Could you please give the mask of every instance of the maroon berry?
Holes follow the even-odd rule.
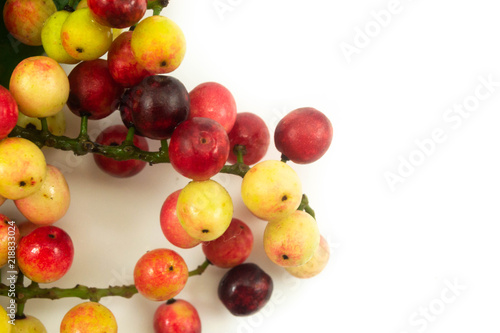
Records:
[[[177,125],[186,120],[189,114],[189,95],[184,85],[177,79],[171,76],[153,75],[146,78],[137,85],[131,88],[125,95],[120,106],[120,111],[124,114],[131,113],[132,123],[140,134],[152,139],[169,139]],[[131,120],[127,117],[127,121]]]
[[[271,296],[273,288],[273,283],[271,277],[255,264],[251,263],[245,263],[232,268],[224,275],[219,284],[218,291],[218,297],[230,312],[236,316],[244,316],[253,314],[260,310],[269,300]]]

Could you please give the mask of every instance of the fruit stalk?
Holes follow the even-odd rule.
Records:
[[[130,298],[138,292],[134,284],[118,286],[110,286],[106,288],[101,288],[89,287],[77,284],[74,288],[61,288],[57,287],[45,288],[40,287],[38,283],[33,282],[27,286],[23,285],[24,276],[19,270],[18,278],[16,284],[16,295],[15,299],[17,306],[17,316],[22,318],[25,302],[29,299],[37,298],[54,300],[58,299],[72,297],[98,302],[103,297],[114,296],[118,296],[126,298]],[[207,259],[195,269],[189,272],[187,276],[192,276],[201,275],[211,263]],[[0,296],[7,296],[9,292],[10,287],[0,282]]]

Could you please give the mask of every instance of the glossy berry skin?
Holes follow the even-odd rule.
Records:
[[[214,82],[207,82],[200,84],[190,91],[190,118],[199,117],[206,117],[217,121],[223,126],[228,134],[231,130],[235,122],[237,114],[237,110],[236,103],[233,96],[229,90],[221,84]]]
[[[147,7],[147,0],[88,0],[87,4],[93,15],[96,21],[102,25],[114,28],[124,28],[132,26],[140,20],[145,14]]]
[[[237,163],[237,157],[234,148],[237,145],[245,146],[243,157],[243,162],[248,165],[252,165],[260,161],[266,155],[270,142],[270,136],[269,131],[264,121],[257,115],[249,112],[237,113],[235,124],[228,135],[230,142],[230,151],[228,159],[230,163]]]
[[[167,249],[155,249],[144,254],[138,261],[134,269],[134,283],[139,293],[150,300],[157,301],[165,301],[174,297],[184,288],[188,278],[188,268],[183,258],[173,250]]]
[[[117,83],[124,87],[131,87],[138,84],[146,77],[155,74],[150,72],[137,62],[132,52],[130,44],[133,31],[125,31],[118,36],[113,42],[108,52],[107,58],[110,74]]]
[[[188,118],[189,112],[189,95],[184,85],[177,79],[171,76],[155,75],[147,77],[137,85],[131,88],[126,97],[122,99],[120,110],[127,108],[132,117],[132,121],[138,132],[140,134],[149,138],[158,140],[170,138],[176,126]]]
[[[123,92],[123,88],[114,81],[109,71],[107,61],[102,59],[93,60],[82,62],[73,68],[69,75],[70,89],[69,98],[67,104],[70,110],[77,116],[88,116],[90,120],[95,120],[105,118],[118,108],[120,98]]]
[[[157,308],[153,317],[153,325],[155,333],[201,333],[201,323],[199,315],[195,307],[190,303],[184,300],[178,299],[171,299]]]
[[[195,180],[207,180],[219,172],[225,164],[229,153],[229,140],[226,132],[220,124],[212,119],[197,117],[188,120],[182,123],[174,130],[169,147],[169,153],[170,161],[175,170],[185,177]]]
[[[328,118],[321,112],[313,108],[306,107],[294,110],[281,119],[276,128],[274,135],[274,139],[277,150],[279,151],[289,159],[298,164],[305,164],[314,162],[323,156],[328,149],[331,143],[333,135],[333,128]]]
[[[163,233],[169,242],[178,247],[186,249],[196,247],[201,241],[190,236],[181,225],[176,212],[177,203],[179,195],[182,190],[177,190],[169,195],[164,202],[161,208],[160,215],[160,225]]]
[[[203,252],[208,260],[214,265],[221,268],[230,268],[243,263],[249,256],[253,247],[253,235],[251,230],[245,223],[238,219],[233,218],[230,225],[223,235],[212,241],[203,243],[202,248]]]
[[[273,283],[271,277],[255,264],[251,263],[245,263],[232,268],[224,275],[219,284],[218,289],[218,297],[229,311],[236,316],[244,316],[253,314],[259,311],[270,299],[273,289]]]
[[[69,235],[63,230],[54,226],[42,226],[23,237],[19,243],[16,255],[18,265],[24,275],[34,282],[43,283],[48,283],[56,281],[66,274],[73,262],[74,250],[72,241]]]
[[[133,159],[120,161],[98,154],[94,154],[94,160],[98,167],[109,175],[119,178],[124,178],[134,176],[143,170],[147,163],[143,161]],[[96,139],[96,142],[102,145],[115,146],[122,144],[126,137],[129,129],[122,125],[112,125],[103,130]],[[148,151],[149,146],[145,138],[135,135],[134,134],[133,143],[134,145],[144,151]]]
[[[8,90],[2,86],[0,86],[0,140],[6,137],[12,130],[15,126],[17,122],[19,113],[17,104],[14,98]]]

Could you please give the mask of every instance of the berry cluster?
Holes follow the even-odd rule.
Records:
[[[45,328],[37,318],[23,314],[24,303],[31,298],[79,297],[88,300],[69,310],[60,323],[60,332],[117,332],[117,323],[111,311],[98,302],[104,296],[130,297],[137,293],[150,300],[162,302],[152,318],[155,332],[201,332],[200,316],[191,302],[177,298],[190,276],[201,274],[210,264],[228,270],[219,283],[218,295],[223,305],[235,316],[251,315],[260,310],[270,298],[273,290],[272,278],[256,264],[246,262],[253,248],[254,236],[249,225],[235,217],[232,196],[212,177],[222,172],[242,176],[241,195],[244,204],[255,217],[268,222],[263,237],[264,250],[270,260],[297,278],[310,278],[321,272],[329,260],[329,249],[302,188],[301,180],[287,160],[299,164],[311,163],[322,157],[329,148],[333,136],[332,124],[322,112],[310,107],[296,109],[282,118],[275,129],[274,144],[282,155],[280,160],[263,160],[271,141],[270,133],[264,121],[256,114],[237,111],[235,99],[227,88],[216,82],[205,82],[188,91],[181,81],[168,74],[178,68],[184,58],[186,43],[182,30],[169,18],[158,14],[168,2],[140,0],[83,0],[78,3],[71,2],[59,12],[51,0],[7,0],[3,9],[4,23],[9,32],[23,44],[42,45],[46,55],[25,58],[13,69],[8,87],[0,86],[0,204],[10,199],[27,221],[19,225],[0,213],[0,266],[19,271],[15,284],[23,297],[12,297],[17,304],[16,314],[0,313],[0,328],[9,333],[13,327],[8,323],[15,319],[17,329],[22,326],[45,333]],[[54,224],[64,216],[70,205],[69,187],[61,171],[46,162],[42,146],[74,151],[78,156],[92,152],[97,166],[111,176],[121,178],[135,176],[149,164],[169,162],[179,174],[191,180],[185,187],[169,194],[158,212],[161,229],[171,245],[183,249],[200,247],[207,260],[195,270],[189,271],[185,261],[173,248],[152,249],[139,258],[134,268],[134,285],[101,289],[79,286],[69,289],[43,288],[38,285],[55,282],[65,275],[71,267],[75,253],[70,235]],[[106,127],[93,142],[87,132],[88,121],[102,119],[118,111],[123,123]],[[64,106],[81,119],[80,134],[74,138],[65,136]],[[160,151],[149,151],[150,140],[160,140]],[[9,286],[0,285],[0,295],[8,296]],[[68,76],[60,64],[74,64]],[[153,9],[154,15],[144,19],[147,8]],[[33,282],[25,288],[23,278]]]

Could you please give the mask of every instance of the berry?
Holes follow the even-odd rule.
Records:
[[[123,99],[120,108],[123,113],[131,115],[131,119],[139,134],[152,139],[169,139],[178,124],[187,119],[189,112],[189,96],[187,91],[183,84],[176,78],[169,76],[152,75],[146,78],[137,85],[131,88]],[[130,117],[126,118],[130,121]]]
[[[93,120],[101,119],[108,116],[117,109],[123,90],[121,86],[114,81],[108,69],[108,64],[106,60],[99,59],[81,62],[69,74],[70,91],[67,105],[72,112],[78,116],[87,116]]]
[[[294,162],[300,164],[312,163],[322,157],[328,149],[331,143],[333,134],[333,128],[328,118],[321,112],[313,108],[300,108],[291,112],[281,119],[276,128],[274,136],[275,145],[278,150],[289,159]]]
[[[222,235],[213,241],[203,243],[202,248],[203,252],[208,260],[215,266],[223,268],[230,268],[238,265],[244,262],[249,256],[253,247],[253,235],[251,230],[245,223],[238,219],[233,218],[230,225]]]
[[[153,317],[153,324],[155,333],[201,333],[201,322],[197,311],[192,304],[184,300],[178,299],[171,299],[157,308]]]
[[[131,46],[133,52],[138,62],[149,71],[158,74],[169,73],[179,67],[184,57],[186,50],[186,42],[183,32],[175,22],[163,16],[156,15],[146,18],[137,24],[132,35]]]
[[[5,138],[0,143],[0,195],[11,200],[17,200],[28,196],[34,193],[40,189],[46,177],[47,168],[44,154],[35,144],[28,140],[23,138]]]
[[[140,20],[145,14],[147,7],[147,0],[88,0],[87,3],[88,7],[91,11],[96,21],[102,25],[114,28],[124,28],[132,26]]]
[[[137,262],[134,271],[134,282],[138,292],[148,299],[155,301],[165,301],[174,297],[184,288],[188,278],[188,270],[184,259],[174,251],[169,249],[155,249],[144,254]]]
[[[131,45],[130,45],[133,32],[131,31],[126,31],[119,35],[113,42],[108,52],[107,58],[109,70],[111,75],[116,82],[124,87],[128,88],[138,84],[146,77],[155,74],[150,72],[137,62],[132,52]]]
[[[219,172],[225,164],[229,153],[229,139],[223,127],[217,122],[208,118],[200,118],[196,117],[188,120],[180,124],[174,131],[172,135],[169,147],[169,153],[170,161],[175,170],[185,177],[195,180],[207,180]]]
[[[179,195],[177,206],[177,215],[182,226],[190,236],[202,241],[211,241],[221,236],[229,226],[232,218],[233,210],[232,199],[224,188],[219,184],[211,179],[204,181],[193,181],[184,187]]]
[[[80,303],[69,310],[64,316],[61,322],[60,329],[60,333],[89,332],[99,332],[114,333],[118,332],[116,319],[111,311],[100,303],[90,301],[88,302]]]
[[[74,253],[73,244],[69,235],[63,230],[54,226],[42,226],[23,237],[19,243],[16,255],[18,266],[26,277],[35,282],[42,283],[48,283],[56,281],[66,274],[72,264]]]
[[[25,44],[35,46],[42,45],[41,36],[41,32],[45,21],[57,10],[53,1],[49,0],[7,0],[4,5],[3,10],[3,21],[7,29],[14,38]]]
[[[235,122],[237,114],[237,110],[236,103],[230,91],[221,84],[214,82],[207,82],[199,85],[190,91],[190,119],[196,117],[201,117],[210,118],[220,123],[228,134],[231,130]]]
[[[249,170],[244,177],[241,187],[241,193],[243,201],[247,208],[256,216],[266,221],[279,219],[287,216],[297,209],[302,199],[302,188],[300,179],[294,170],[288,165],[282,162],[273,160],[258,163]]]
[[[14,98],[8,90],[2,86],[0,86],[0,140],[6,137],[12,130],[16,125],[18,118],[19,113],[17,104]]]
[[[235,123],[228,135],[230,142],[230,151],[228,159],[230,163],[237,163],[237,156],[234,149],[236,145],[244,146],[243,162],[248,165],[252,165],[260,161],[265,155],[268,149],[270,142],[270,136],[269,131],[264,121],[258,115],[247,112],[237,114]]]
[[[94,154],[94,160],[98,167],[109,175],[120,178],[132,177],[142,171],[145,167],[147,163],[143,161],[134,159],[119,161],[102,155]],[[103,145],[114,146],[121,145],[126,138],[128,131],[126,127],[122,125],[112,125],[103,130],[96,139],[96,142]],[[144,151],[148,151],[149,146],[145,138],[135,135],[133,136],[133,145]]]
[[[232,268],[222,277],[218,287],[218,296],[226,308],[235,316],[245,316],[253,314],[259,311],[269,300],[271,296],[273,288],[273,283],[271,277],[255,264],[251,263],[245,263]]]
[[[70,193],[68,185],[64,176],[59,169],[51,165],[47,165],[47,175],[40,189],[36,192],[27,197],[13,201],[17,208],[29,221],[39,225],[47,225],[52,224],[62,218],[66,213],[70,204]]]
[[[264,233],[264,249],[268,257],[279,266],[288,267],[303,265],[312,258],[320,242],[320,233],[315,219],[307,213],[302,211],[296,210],[292,214],[280,219],[269,222],[266,226]]]
[[[160,225],[163,233],[169,242],[178,247],[186,249],[188,248],[192,248],[199,244],[201,241],[190,236],[183,228],[177,216],[177,210],[176,210],[178,198],[181,190],[177,190],[168,196],[161,207],[160,216]]]
[[[82,8],[71,13],[62,25],[61,32],[62,45],[68,54],[72,57],[79,60],[91,60],[98,59],[107,52],[113,40],[113,36],[111,28],[103,26],[94,20],[89,8]]]
[[[68,100],[69,92],[69,83],[67,75],[59,64],[51,58],[43,56],[35,56],[23,60],[16,66],[11,76],[9,89],[17,103],[20,111],[25,115],[31,117],[48,117],[56,114],[62,109]]]

